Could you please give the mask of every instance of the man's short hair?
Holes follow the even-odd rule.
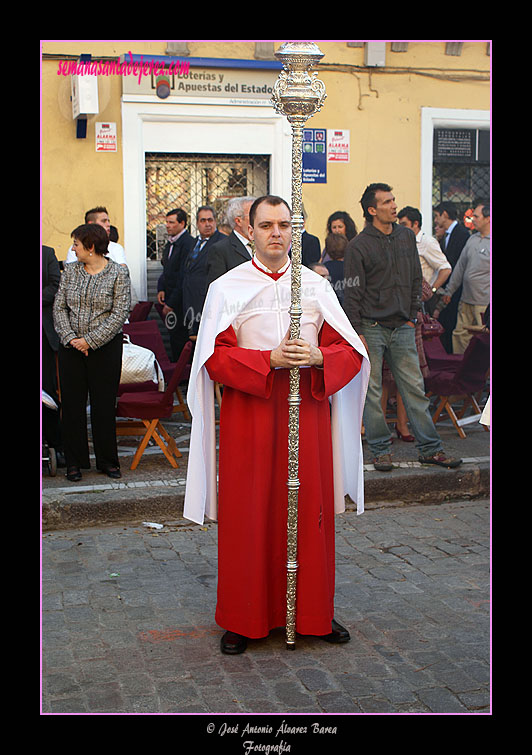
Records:
[[[81,242],[85,249],[89,249],[94,246],[94,252],[100,256],[107,255],[109,238],[105,229],[97,223],[91,223],[80,225],[71,232],[71,237]]]
[[[449,219],[453,221],[457,219],[458,215],[457,206],[455,203],[446,201],[439,204],[434,208],[435,212],[439,213],[440,215],[446,212]]]
[[[196,213],[196,220],[198,219],[200,212],[204,211],[208,211],[212,212],[214,218],[216,221],[216,213],[215,209],[211,206],[203,206],[199,207]]]
[[[254,220],[258,206],[264,202],[272,206],[277,206],[281,204],[285,205],[289,211],[290,215],[292,214],[290,206],[288,204],[282,197],[274,195],[265,195],[256,199],[250,208],[249,219],[250,224],[253,228],[254,224]]]
[[[369,207],[376,207],[376,192],[379,191],[388,192],[392,191],[392,187],[385,183],[373,183],[368,185],[365,190],[360,201],[362,207],[365,220],[371,224],[373,221],[373,217],[368,210]]]
[[[229,200],[225,214],[227,222],[233,230],[235,227],[235,218],[244,215],[244,205],[249,202],[253,203],[256,197],[248,196],[244,196],[242,197],[236,197]]]
[[[473,210],[482,205],[482,213],[483,217],[490,217],[490,200],[479,199],[474,202]]]
[[[176,215],[177,217],[177,221],[181,223],[184,222],[186,226],[188,220],[186,212],[182,209],[181,208],[177,208],[177,209],[170,210],[170,211],[166,213],[166,217],[173,216],[171,215]]]
[[[406,206],[398,212],[398,219],[405,217],[412,223],[417,222],[421,229],[422,223],[422,216],[419,210],[411,206]]]
[[[96,222],[96,216],[99,214],[104,213],[108,215],[108,212],[105,206],[98,206],[89,210],[85,214],[85,224],[92,223]]]

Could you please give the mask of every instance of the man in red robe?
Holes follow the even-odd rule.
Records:
[[[255,246],[254,258],[216,280],[210,287],[203,312],[187,396],[193,419],[184,516],[201,523],[205,509],[212,518],[218,517],[218,596],[215,620],[225,631],[221,641],[222,653],[236,654],[245,651],[248,638],[261,638],[286,622],[286,579],[289,373],[291,367],[300,367],[299,467],[296,628],[299,634],[318,635],[333,643],[349,641],[349,631],[334,620],[334,511],[342,511],[345,491],[356,497],[359,514],[363,509],[363,489],[360,420],[370,367],[364,347],[343,312],[330,285],[316,273],[302,268],[302,314],[299,339],[289,340],[291,212],[284,199],[267,195],[256,200],[250,211],[250,234]],[[215,498],[212,381],[224,385],[220,422],[219,487],[217,507]]]

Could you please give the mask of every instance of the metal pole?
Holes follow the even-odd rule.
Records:
[[[313,42],[285,42],[275,54],[284,66],[274,87],[272,103],[277,112],[287,117],[292,127],[292,240],[291,255],[292,259],[291,276],[290,339],[300,338],[301,300],[301,241],[303,226],[302,201],[302,155],[303,127],[308,119],[321,108],[326,97],[324,84],[317,77],[317,72],[310,75],[309,71],[324,55]],[[299,407],[301,400],[299,390],[299,367],[290,369],[289,387],[288,468],[287,543],[287,584],[286,643],[287,649],[295,650],[295,617],[296,611],[298,502],[299,478]]]

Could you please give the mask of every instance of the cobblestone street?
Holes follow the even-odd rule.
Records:
[[[149,528],[141,522],[42,533],[42,577],[43,713],[205,714],[228,714],[238,714],[241,730],[248,715],[341,714],[481,714],[490,712],[490,512],[488,500],[466,500],[439,504],[376,508],[358,516],[351,511],[337,517],[337,565],[336,618],[350,630],[351,642],[336,647],[314,637],[297,637],[295,652],[287,652],[283,627],[273,631],[267,639],[250,641],[246,652],[239,656],[223,656],[218,648],[222,630],[214,624],[217,560],[217,525],[211,522],[200,528],[183,519],[167,521],[162,529]],[[224,720],[216,717],[216,734]]]

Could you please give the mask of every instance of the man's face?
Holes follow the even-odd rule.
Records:
[[[482,213],[482,205],[479,205],[474,209],[473,214],[473,224],[474,228],[482,234],[489,226],[490,221],[490,217],[484,217]]]
[[[197,224],[198,230],[200,234],[203,238],[207,238],[211,237],[214,233],[216,229],[216,222],[212,211],[208,210],[201,210],[198,216],[197,220]]]
[[[435,237],[439,242],[445,235],[445,229],[441,223],[437,222],[435,224],[434,233]]]
[[[247,238],[249,238],[248,232],[249,222],[249,212],[252,202],[248,202],[243,205],[243,209],[241,214],[235,218],[235,230]]]
[[[185,226],[185,221],[179,222],[177,219],[177,215],[170,215],[165,218],[166,229],[169,236],[174,236],[181,232]]]
[[[413,224],[411,220],[406,216],[402,216],[404,217],[399,218],[398,222],[402,225],[409,228],[413,229]]]
[[[109,216],[104,212],[100,212],[102,213],[97,213],[95,220],[91,221],[103,227],[106,231],[108,236],[110,235],[110,230],[111,224]]]
[[[256,255],[261,262],[274,272],[280,268],[287,260],[292,237],[292,225],[290,212],[285,204],[273,205],[263,202],[257,207],[253,226],[249,225],[249,238],[254,241]]]
[[[397,206],[393,192],[377,190],[375,194],[376,207],[369,207],[369,211],[377,221],[381,224],[385,224],[394,223],[397,218]]]
[[[313,268],[314,272],[315,272],[322,277],[327,278],[325,279],[330,280],[330,276],[328,268],[324,265],[315,265]]]
[[[434,226],[440,226],[444,231],[451,225],[451,221],[445,209],[441,214],[435,210],[434,217]]]
[[[411,229],[416,235],[420,231],[420,227],[418,221],[412,221],[406,216],[402,216],[404,217],[399,218],[398,223],[402,225]]]

